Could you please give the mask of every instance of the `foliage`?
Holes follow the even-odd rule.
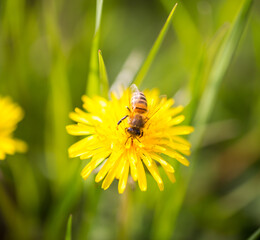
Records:
[[[28,153],[9,156],[0,163],[0,239],[196,239],[245,239],[259,235],[260,214],[259,181],[260,91],[260,31],[260,1],[244,0],[215,1],[211,0],[183,0],[173,9],[175,3],[167,0],[137,1],[105,1],[61,0],[57,1],[3,0],[0,5],[0,96],[9,96],[23,108],[25,116],[13,135],[29,144]],[[94,174],[87,181],[81,180],[80,171],[88,160],[79,164],[79,159],[69,159],[67,149],[76,139],[66,133],[65,126],[71,124],[68,114],[81,105],[81,96],[86,93],[90,95],[100,94],[108,97],[109,86],[128,85],[135,80],[141,90],[159,88],[161,93],[174,98],[177,103],[186,105],[187,124],[195,125],[195,131],[192,136],[193,148],[189,168],[176,164],[176,184],[166,183],[164,191],[159,191],[152,177],[148,176],[148,192],[142,192],[134,186],[127,188],[123,195],[117,194],[117,183],[105,191],[94,184]],[[172,9],[173,14],[162,28]]]

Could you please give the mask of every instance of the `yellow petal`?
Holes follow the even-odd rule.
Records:
[[[104,161],[105,158],[101,158],[95,159],[91,158],[93,159],[85,166],[81,172],[81,176],[85,181],[89,176],[91,172],[92,174],[92,172],[100,163]]]
[[[175,183],[176,181],[174,174],[175,173],[169,172],[164,169],[169,179],[172,183]]]
[[[106,160],[107,154],[108,153],[100,153],[99,155],[95,155],[92,159],[84,168],[81,172],[81,176],[86,180],[90,174],[100,163],[104,161],[105,158]]]
[[[100,150],[98,149],[99,150],[87,151],[86,152],[79,156],[81,160],[88,159],[95,155],[96,152]]]
[[[23,141],[18,139],[14,139],[14,145],[17,152],[23,153],[27,151],[28,149],[28,145]]]
[[[191,144],[188,142],[190,141],[188,141],[182,137],[178,136],[172,136],[172,138],[171,136],[172,140],[183,144],[189,146],[187,147],[191,147]]]
[[[149,171],[157,183],[160,190],[162,191],[164,188],[163,182],[161,178],[157,167],[153,160],[147,155],[142,155],[142,159],[146,166]]]
[[[178,116],[172,119],[171,120],[168,124],[170,125],[168,126],[177,125],[181,123],[185,120],[185,116],[183,115],[179,115],[181,116]]]
[[[168,163],[164,160],[158,155],[153,153],[150,153],[151,158],[155,160],[160,163],[165,170],[169,172],[173,172],[172,173],[174,172],[174,168]]]
[[[120,158],[121,158],[122,161],[120,161],[120,164],[119,164],[117,169],[115,178],[118,179],[120,179],[123,173],[125,162],[128,161],[127,156],[126,158],[126,154],[122,154]]]
[[[92,114],[91,119],[97,122],[102,123],[103,122],[102,118],[101,118],[98,116],[93,115]]]
[[[131,173],[131,175],[134,181],[137,181],[138,177],[138,174],[136,165],[137,161],[137,157],[136,154],[135,149],[130,148],[128,152],[128,157],[130,165]]]
[[[170,108],[173,104],[174,106],[174,102],[175,102],[173,98],[168,99],[163,105],[163,108],[166,109]]]
[[[125,161],[125,166],[124,164],[123,170],[121,176],[119,180],[118,188],[118,192],[121,194],[123,193],[126,187],[128,178],[129,170],[129,162],[127,161]]]
[[[69,116],[73,121],[86,124],[91,125],[92,125],[92,122],[90,120],[91,115],[87,113],[86,113],[78,108],[75,108],[75,112],[71,112],[69,115]]]
[[[169,114],[170,116],[174,116],[178,114],[183,111],[184,107],[180,105],[180,106],[175,107],[169,110]]]
[[[183,154],[187,156],[190,156],[191,152],[190,150],[181,150],[179,149],[178,151]]]
[[[105,98],[98,96],[94,96],[93,98],[98,104],[101,108],[105,108],[107,105],[107,100]]]
[[[121,164],[119,164],[123,161],[122,160],[121,158],[118,158],[113,165],[109,171],[107,175],[102,183],[102,187],[105,191],[110,186],[114,179],[116,175],[117,170]]]
[[[179,151],[180,150],[188,151],[190,150],[190,146],[183,144],[171,141],[171,139],[169,140],[164,139],[157,142],[159,143],[156,144],[165,145],[171,148]]]
[[[83,107],[90,113],[102,113],[107,105],[107,100],[104,99],[104,98],[96,96],[92,98],[92,99],[87,96],[83,96],[82,99],[84,103],[83,102]]]
[[[0,150],[0,160],[4,160],[6,155],[5,154],[4,152]]]
[[[156,145],[152,147],[152,150],[155,152],[163,152],[167,149],[163,147],[158,145]]]
[[[2,140],[1,138],[1,142],[0,149],[1,150],[6,153],[11,155],[14,154],[16,149],[15,148],[15,141],[13,139],[9,138],[5,138]]]
[[[192,133],[194,130],[194,128],[190,126],[176,126],[178,127],[174,127],[170,129],[169,134],[172,135],[186,135]]]
[[[164,153],[165,154],[173,158],[174,158],[184,165],[186,166],[190,166],[188,165],[190,164],[188,160],[180,154],[174,151],[167,149],[166,150]]]
[[[96,136],[91,135],[77,142],[70,147],[68,151],[71,158],[79,156],[87,152],[91,148],[95,149],[99,146],[97,145],[99,142]]]
[[[100,182],[105,176],[109,170],[113,167],[115,163],[118,159],[119,158],[121,157],[122,151],[123,150],[116,152],[112,152],[112,153],[108,159],[107,160],[103,167],[101,168],[97,175],[95,179],[96,182]]]
[[[161,192],[162,191],[164,190],[164,185],[162,180],[160,176],[158,168],[155,162],[152,160],[152,166],[155,171],[158,177],[159,176],[160,177],[157,182],[158,186]],[[160,182],[159,180],[160,178]]]
[[[93,156],[97,155],[101,153],[105,153],[105,155],[109,156],[111,153],[111,149],[106,149],[108,148],[100,147],[102,148],[98,148],[93,150],[86,150],[86,152],[84,154],[80,155],[80,159],[82,160],[84,159],[88,159],[92,157]]]
[[[66,129],[69,134],[77,136],[84,135],[94,134],[95,133],[95,129],[93,127],[82,124],[79,124],[75,125],[70,125],[66,126]]]
[[[140,187],[141,191],[146,191],[147,189],[147,181],[145,171],[143,165],[143,164],[140,158],[138,156],[137,163],[137,167],[138,181],[139,189]]]
[[[107,106],[107,100],[104,98],[99,96],[95,96],[92,98],[89,97],[85,95],[82,96],[82,101],[88,105],[91,106],[101,107],[103,108]]]

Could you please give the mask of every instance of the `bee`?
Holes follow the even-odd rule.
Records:
[[[147,101],[145,95],[140,91],[138,89],[135,84],[131,86],[132,94],[130,108],[128,106],[127,108],[129,112],[129,115],[124,116],[117,124],[118,125],[124,120],[129,117],[128,121],[129,127],[126,127],[125,130],[130,136],[127,140],[131,137],[133,141],[135,137],[138,141],[137,137],[140,138],[143,136],[143,129],[148,119],[147,116],[147,111],[148,113],[147,106]]]

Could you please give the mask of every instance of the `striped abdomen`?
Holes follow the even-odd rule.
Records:
[[[142,114],[147,112],[147,101],[145,96],[142,92],[138,91],[136,92],[134,92],[131,99],[131,104],[133,112],[139,113]]]

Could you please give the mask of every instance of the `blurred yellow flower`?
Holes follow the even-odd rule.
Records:
[[[17,104],[13,103],[11,99],[8,97],[1,97],[0,95],[0,160],[4,160],[7,154],[13,155],[16,152],[24,152],[28,149],[26,143],[20,140],[13,138],[13,133],[17,126],[17,123],[22,120],[23,116],[24,115],[22,110]]]
[[[183,110],[183,106],[173,107],[174,100],[164,97],[160,98],[158,90],[144,91],[147,101],[148,108],[147,115],[147,121],[143,129],[143,136],[134,138],[130,136],[126,130],[129,126],[128,120],[124,120],[119,126],[117,124],[120,119],[130,113],[126,107],[130,105],[131,94],[129,89],[123,92],[123,96],[119,99],[112,93],[110,101],[98,96],[91,98],[83,96],[83,107],[87,112],[81,110],[77,107],[74,112],[70,113],[70,118],[78,124],[66,126],[68,133],[72,135],[86,135],[85,138],[72,145],[69,149],[69,157],[80,157],[80,159],[87,159],[91,158],[91,160],[84,168],[81,173],[82,177],[86,180],[94,169],[98,168],[98,172],[95,178],[96,183],[103,179],[102,188],[107,189],[111,184],[115,178],[119,180],[118,189],[119,193],[123,193],[126,187],[129,171],[134,181],[138,181],[139,186],[142,191],[147,191],[147,183],[144,164],[157,183],[160,190],[164,190],[164,185],[159,173],[157,165],[160,164],[166,173],[171,182],[175,182],[174,169],[170,164],[163,159],[163,155],[169,156],[188,166],[190,162],[181,154],[190,155],[190,143],[179,135],[188,135],[193,131],[193,127],[189,126],[175,126],[182,122],[185,117],[178,114]]]

